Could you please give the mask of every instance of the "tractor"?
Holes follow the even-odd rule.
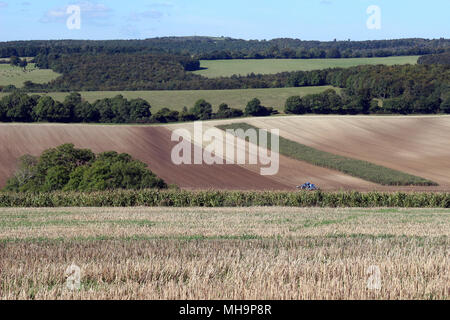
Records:
[[[297,186],[297,189],[305,190],[310,191],[315,191],[319,190],[319,186],[318,188],[316,185],[309,182],[306,183],[300,186]]]

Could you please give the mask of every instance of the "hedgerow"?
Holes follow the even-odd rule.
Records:
[[[365,208],[376,207],[437,208],[450,208],[450,193],[406,193],[400,192],[392,193],[370,192],[366,193],[356,192],[294,192],[272,191],[259,192],[255,191],[194,191],[146,189],[148,190],[122,190],[95,192],[60,192],[38,193],[14,193],[6,192],[0,193],[0,207],[133,207],[137,206],[160,207],[240,207],[263,206],[302,207],[361,207]]]

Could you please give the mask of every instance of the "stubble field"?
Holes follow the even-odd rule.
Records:
[[[255,208],[242,209],[180,208],[128,208],[4,209],[0,209],[0,299],[264,299],[449,299],[449,260],[450,211],[446,209],[371,209]],[[65,270],[74,263],[81,269],[80,290],[67,289]],[[367,274],[371,270],[379,270],[379,290],[368,279],[378,273]]]

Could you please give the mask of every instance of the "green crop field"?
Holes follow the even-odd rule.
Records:
[[[244,76],[251,73],[260,74],[271,74],[288,71],[306,71],[338,67],[346,68],[359,65],[369,65],[382,64],[386,65],[409,64],[416,64],[419,56],[402,56],[400,57],[370,58],[327,59],[270,59],[232,60],[208,60],[201,61],[201,66],[204,70],[195,71],[196,74],[211,78],[224,76],[225,77],[231,76],[235,74]]]
[[[244,109],[248,101],[256,97],[260,99],[265,106],[272,107],[280,111],[284,110],[284,105],[287,98],[294,95],[303,95],[319,93],[331,88],[330,86],[322,86],[320,87],[282,88],[257,89],[219,90],[191,90],[169,91],[101,91],[81,92],[83,98],[90,102],[94,102],[98,99],[108,98],[121,94],[128,99],[141,98],[146,100],[152,105],[152,112],[157,111],[166,106],[171,109],[181,111],[183,106],[192,107],[198,99],[204,99],[211,103],[215,109],[222,103],[227,103],[230,107]],[[56,92],[47,94],[59,101],[63,101],[69,93],[65,92]],[[0,97],[5,95],[8,93],[0,93]]]
[[[22,68],[10,66],[9,64],[0,64],[0,86],[13,85],[17,87],[22,87],[25,81],[31,81],[35,83],[46,83],[57,78],[60,75],[49,69],[40,69],[36,68],[34,64],[30,63],[24,72]]]

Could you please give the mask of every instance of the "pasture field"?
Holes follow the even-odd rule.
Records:
[[[355,209],[271,208],[143,208],[104,208],[0,209],[0,299],[270,299],[449,299],[449,259],[450,211],[446,209]],[[72,263],[80,268],[80,289],[67,289],[65,272]],[[379,290],[370,281],[370,269],[379,269]]]
[[[228,77],[236,74],[244,76],[251,73],[260,74],[273,74],[281,72],[300,71],[307,71],[339,67],[344,68],[361,65],[373,65],[380,64],[389,65],[416,64],[419,56],[402,56],[398,57],[368,58],[324,59],[252,59],[246,60],[242,59],[224,60],[205,60],[201,61],[201,66],[202,70],[194,71],[194,73],[210,78],[221,77]]]
[[[153,114],[164,107],[167,107],[173,110],[181,111],[184,106],[191,108],[197,100],[204,99],[211,103],[216,111],[221,103],[226,103],[232,108],[244,109],[248,101],[256,97],[260,99],[263,105],[270,107],[282,112],[287,98],[296,95],[305,96],[303,95],[320,93],[334,87],[328,86],[319,86],[317,87],[285,88],[251,89],[221,90],[184,90],[170,91],[166,90],[158,91],[96,91],[80,92],[83,98],[92,103],[99,99],[110,98],[120,94],[129,99],[141,98],[147,101],[151,104]],[[53,92],[46,94],[59,101],[63,101],[69,93],[65,92]],[[0,97],[6,95],[6,93],[0,93]],[[339,87],[334,89],[339,92]]]
[[[13,85],[19,88],[23,86],[24,81],[31,81],[35,83],[46,83],[59,77],[59,74],[49,69],[40,69],[36,68],[34,64],[30,63],[24,72],[22,68],[10,66],[9,64],[0,64],[0,86]]]

